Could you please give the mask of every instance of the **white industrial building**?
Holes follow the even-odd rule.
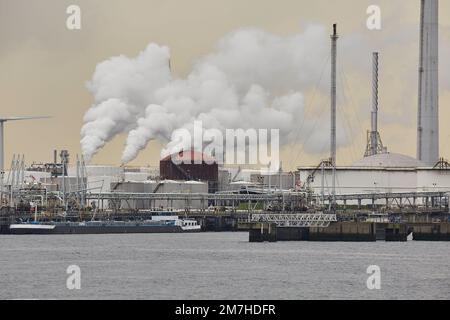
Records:
[[[380,193],[398,193],[407,192],[440,191],[446,192],[450,191],[450,169],[439,167],[434,168],[426,166],[414,158],[399,154],[391,153],[385,153],[366,157],[350,166],[336,167],[336,195],[343,194]],[[326,196],[331,194],[332,180],[332,168],[319,166],[317,167],[299,167],[298,170],[301,182],[318,194],[324,193]]]
[[[408,156],[395,153],[389,153],[381,140],[381,136],[378,130],[378,52],[373,53],[372,101],[371,120],[371,129],[367,134],[367,145],[364,158],[349,166],[337,166],[335,157],[336,153],[335,142],[336,135],[334,123],[336,109],[335,102],[335,93],[332,89],[332,99],[331,112],[332,116],[331,129],[331,144],[330,159],[324,160],[318,166],[304,167],[299,167],[298,172],[302,185],[318,194],[327,197],[331,195],[356,194],[426,192],[450,192],[450,164],[443,159],[439,159],[439,117],[438,60],[438,0],[433,0],[422,1],[421,13],[420,38],[419,86],[417,137],[417,159]],[[335,70],[335,64],[332,64],[332,88],[336,87]],[[336,39],[332,37],[334,47]],[[335,50],[332,57],[335,58]]]

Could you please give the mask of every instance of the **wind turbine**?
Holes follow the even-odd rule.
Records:
[[[5,122],[9,121],[28,120],[38,119],[42,119],[51,118],[47,116],[25,116],[23,117],[0,117],[0,207],[3,203],[3,189],[4,167],[4,126]]]
[[[25,116],[23,117],[0,117],[0,171],[3,172],[4,170],[4,123],[8,121],[28,120],[37,119],[42,119],[51,118],[47,116]]]

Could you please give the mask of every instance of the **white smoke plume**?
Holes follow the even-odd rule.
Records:
[[[87,161],[115,136],[120,133],[127,132],[137,126],[137,120],[144,115],[145,109],[154,98],[154,91],[168,84],[171,80],[169,65],[170,53],[168,48],[159,46],[155,44],[151,44],[134,59],[130,59],[124,56],[114,57],[97,65],[93,78],[87,85],[89,91],[93,94],[95,101],[94,105],[87,111],[84,117],[84,124],[81,130],[81,145],[84,156]]]
[[[168,48],[150,44],[135,60],[122,56],[113,58],[99,64],[88,86],[95,98],[95,103],[84,117],[85,123],[81,131],[83,152],[87,161],[116,135],[127,131],[128,135],[122,157],[123,164],[132,161],[150,140],[157,139],[167,143],[175,129],[190,128],[195,120],[201,120],[205,128],[229,129],[240,128],[280,129],[280,143],[288,143],[296,136],[295,132],[304,115],[304,97],[302,91],[317,84],[318,72],[329,52],[329,39],[326,28],[319,26],[310,26],[301,34],[285,37],[274,35],[258,29],[241,29],[222,38],[218,43],[216,52],[198,60],[186,78],[182,79],[171,78],[169,67],[170,56]]]

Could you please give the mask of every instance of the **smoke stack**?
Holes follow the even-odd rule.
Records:
[[[426,164],[431,166],[438,162],[439,158],[439,94],[438,90],[439,86],[438,71],[438,8],[439,4],[438,0],[421,0],[420,40],[419,82],[418,99],[418,123],[417,158]]]
[[[67,176],[67,169],[69,162],[69,152],[66,150],[61,150],[60,155],[61,162],[63,170],[62,174],[63,176]]]
[[[378,53],[374,51],[373,56],[373,76],[372,93],[372,97],[371,130],[371,145],[372,151],[371,149],[372,155],[377,154],[378,134],[378,77]]]
[[[388,149],[384,147],[382,142],[381,137],[378,131],[378,98],[379,94],[378,85],[379,64],[378,60],[379,56],[378,52],[373,52],[372,57],[372,100],[371,123],[371,130],[367,134],[367,141],[366,150],[364,156],[367,157],[375,155],[381,153],[386,153]]]
[[[333,23],[333,33],[331,36],[331,91],[330,95],[331,99],[331,131],[330,156],[333,166],[336,162],[336,71],[337,49],[337,41],[338,37],[337,32],[337,25]]]
[[[333,171],[332,178],[332,204],[334,207],[335,201],[335,196],[336,174],[336,72],[337,50],[337,42],[338,38],[337,31],[337,25],[333,23],[333,33],[331,36],[331,133],[330,154],[330,158],[332,166]]]

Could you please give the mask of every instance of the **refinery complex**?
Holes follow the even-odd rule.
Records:
[[[330,156],[314,166],[298,165],[297,169],[286,173],[281,166],[278,172],[266,173],[258,168],[217,164],[200,151],[186,150],[162,158],[156,167],[144,167],[91,165],[80,155],[71,154],[70,150],[54,150],[47,163],[37,163],[23,155],[14,155],[10,163],[4,160],[3,140],[8,139],[7,122],[16,120],[39,121],[32,118],[0,118],[1,219],[0,223],[1,233],[51,233],[59,230],[63,233],[90,233],[213,231],[249,231],[249,241],[315,240],[328,241],[406,241],[411,234],[414,240],[450,240],[449,200],[450,192],[450,163],[439,154],[439,113],[438,0],[421,0],[418,74],[417,139],[417,154],[415,158],[397,153],[383,143],[383,133],[378,130],[378,115],[383,112],[383,106],[379,105],[379,73],[383,72],[379,65],[384,53],[376,52],[366,59],[372,61],[372,89],[370,117],[372,126],[367,132],[367,147],[361,151],[361,159],[348,166],[340,166],[336,154],[336,135],[340,129],[336,122],[336,88],[340,86],[336,76],[337,53],[339,46],[338,25],[334,24],[331,35],[330,106]],[[184,163],[178,163],[176,157],[183,157]]]

